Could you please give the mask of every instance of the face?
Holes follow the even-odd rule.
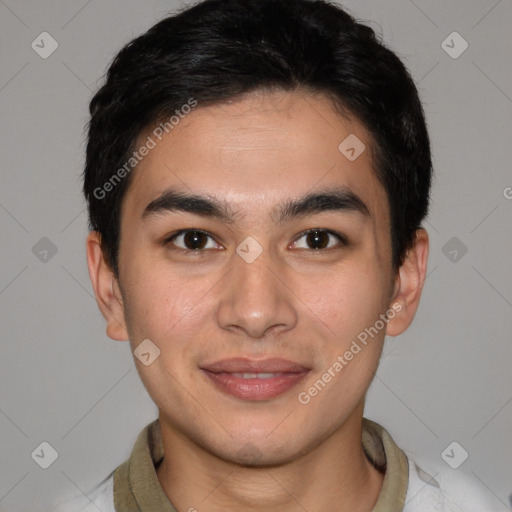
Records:
[[[254,94],[227,104],[195,108],[140,161],[123,201],[119,255],[119,282],[114,279],[107,314],[109,336],[116,339],[130,339],[133,350],[147,338],[158,355],[147,367],[135,358],[139,375],[167,425],[223,459],[242,462],[258,453],[259,463],[284,462],[310,450],[352,418],[362,415],[364,397],[378,364],[386,329],[395,335],[404,325],[400,304],[400,276],[394,277],[391,265],[390,221],[387,197],[374,172],[368,132],[355,120],[349,121],[336,113],[325,97],[286,92]],[[354,134],[366,147],[357,158],[340,143]],[[96,282],[108,283],[108,277],[100,272],[96,273]],[[184,196],[194,196],[197,200],[182,200]]]

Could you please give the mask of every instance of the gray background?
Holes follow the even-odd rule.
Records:
[[[54,500],[87,490],[128,457],[138,432],[158,414],[139,380],[128,345],[107,339],[87,274],[84,243],[87,231],[85,205],[80,191],[88,103],[115,51],[179,5],[172,1],[144,0],[0,1],[1,73],[0,81],[2,178],[0,214],[3,241],[0,283],[2,354],[0,361],[0,440],[1,444],[0,509],[4,511],[46,511]],[[470,454],[458,470],[476,475],[503,510],[508,510],[512,481],[512,273],[511,269],[512,171],[512,38],[512,1],[357,0],[342,2],[358,19],[366,20],[405,61],[419,88],[431,134],[436,175],[431,216],[426,224],[431,240],[429,271],[420,308],[412,327],[401,337],[387,339],[379,372],[369,394],[366,416],[384,424],[402,447],[418,457],[443,466],[442,451],[455,440]],[[30,454],[45,440],[58,451],[58,459],[45,471],[35,463]],[[43,30],[49,32],[60,46],[48,59],[41,58],[30,46]],[[467,50],[455,60],[440,45],[455,30],[470,44]],[[49,253],[45,236],[58,248],[56,254]]]

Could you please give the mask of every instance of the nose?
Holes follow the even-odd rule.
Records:
[[[219,325],[226,330],[239,331],[252,338],[261,338],[291,329],[296,325],[298,317],[294,302],[294,296],[289,278],[291,269],[283,262],[279,262],[276,258],[272,258],[268,251],[264,250],[257,259],[249,263],[236,253],[233,256],[233,268],[224,282],[219,307],[217,312]]]

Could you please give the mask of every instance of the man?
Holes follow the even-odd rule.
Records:
[[[373,511],[492,510],[482,490],[460,473],[428,474],[398,447],[384,427],[363,418],[365,396],[378,366],[385,335],[396,336],[407,330],[416,313],[427,271],[428,233],[420,226],[428,211],[432,165],[428,133],[416,87],[400,59],[376,39],[374,32],[334,5],[322,1],[246,0],[207,0],[162,21],[122,49],[110,67],[106,82],[92,100],[84,181],[91,231],[87,240],[87,258],[92,284],[111,339],[130,342],[139,374],[160,415],[142,431],[128,460],[113,471],[88,497],[65,504],[63,510],[142,511]]]

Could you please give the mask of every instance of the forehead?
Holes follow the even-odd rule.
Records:
[[[277,203],[285,197],[297,197],[316,190],[340,185],[352,191],[363,199],[373,218],[386,223],[388,212],[386,193],[375,175],[371,148],[372,138],[363,125],[354,118],[349,120],[335,111],[331,102],[324,96],[282,91],[276,92],[254,93],[238,100],[210,106],[198,106],[179,120],[160,140],[153,134],[157,124],[139,137],[139,147],[150,137],[156,144],[134,169],[131,184],[123,201],[123,218],[141,214],[149,203],[170,188],[218,197],[233,203],[234,208],[257,216],[270,212],[272,204]]]

